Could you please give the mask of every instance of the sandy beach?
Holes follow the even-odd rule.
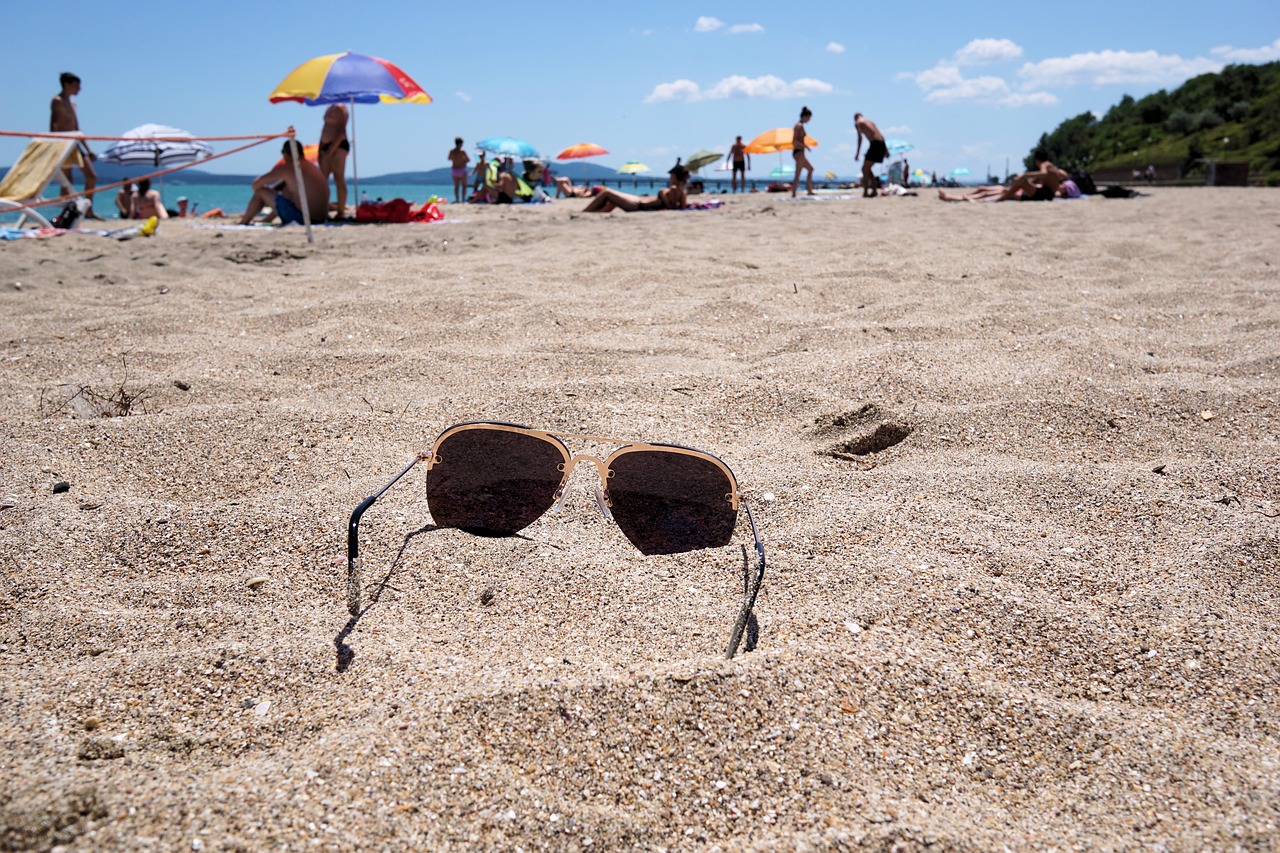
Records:
[[[1273,189],[1155,189],[1142,199],[948,206],[929,196],[880,199],[725,196],[721,210],[592,215],[580,199],[526,207],[448,206],[445,223],[319,229],[220,230],[169,220],[151,240],[73,235],[0,244],[0,850],[469,850],[1270,850],[1280,848],[1280,237]],[[432,529],[419,469],[370,509],[361,527],[368,608],[353,620],[345,606],[346,526],[350,512],[452,423],[493,419],[566,432],[687,445],[714,453],[731,466],[752,506],[769,554],[754,650],[722,659],[741,594],[745,517],[730,548],[645,558],[595,509],[593,470],[578,468],[566,509],[505,540]]]

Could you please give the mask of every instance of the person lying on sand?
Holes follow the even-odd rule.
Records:
[[[641,197],[604,187],[599,194],[584,208],[584,212],[608,212],[618,209],[628,212],[658,210],[680,210],[686,208],[687,200],[685,189],[689,173],[683,166],[678,166],[670,171],[672,185],[661,190],[654,197]]]
[[[950,202],[963,201],[974,201],[995,202],[1012,200],[1035,201],[1050,201],[1057,197],[1075,197],[1080,194],[1069,174],[1051,162],[1045,149],[1039,147],[1033,155],[1037,165],[1037,170],[1021,173],[1008,187],[981,187],[965,195],[950,195],[939,189],[939,199]]]
[[[555,176],[556,194],[555,198],[566,197],[589,197],[596,194],[594,188],[585,186],[579,187],[574,186],[570,178],[563,176]]]

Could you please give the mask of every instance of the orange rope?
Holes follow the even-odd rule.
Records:
[[[263,137],[259,136],[243,137],[227,137],[225,138],[254,139],[258,140],[212,156],[202,160],[169,168],[148,174],[101,186],[95,186],[93,193],[105,192],[129,184],[179,171],[223,157],[240,152],[272,140],[285,137],[296,138],[296,131],[291,126],[287,131]],[[83,196],[84,192],[75,192],[56,198],[25,203],[27,207],[38,207],[64,203],[74,198]],[[22,134],[26,136],[49,136],[49,134]],[[67,138],[63,135],[53,135],[57,138]],[[11,135],[1,130],[0,134]]]
[[[0,130],[0,136],[8,136],[32,138],[46,138],[103,141],[139,141],[140,137],[125,137],[93,136],[68,132],[56,133],[25,132]],[[261,139],[266,140],[291,135],[287,132],[264,137],[260,134],[250,135],[194,137],[189,136],[173,137],[146,137],[141,139],[145,141],[235,141],[251,139]]]

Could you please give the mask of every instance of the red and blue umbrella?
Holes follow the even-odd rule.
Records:
[[[388,60],[366,55],[347,52],[312,58],[296,68],[280,83],[268,98],[273,103],[292,101],[304,103],[311,106],[335,103],[431,103],[432,99],[409,75]]]
[[[276,88],[269,97],[270,102],[277,103],[292,101],[312,106],[340,103],[351,104],[352,131],[351,135],[353,172],[355,176],[355,198],[359,200],[358,171],[355,153],[355,103],[406,103],[429,104],[433,99],[413,79],[396,65],[382,58],[348,52],[317,57],[295,68]]]

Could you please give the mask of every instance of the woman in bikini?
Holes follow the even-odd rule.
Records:
[[[683,166],[677,166],[671,173],[671,185],[659,191],[657,195],[652,197],[641,197],[606,188],[596,195],[583,212],[609,212],[617,208],[626,212],[661,210],[683,210],[687,205],[686,184],[689,173]]]
[[[793,156],[795,163],[795,170],[791,190],[792,198],[796,196],[801,174],[807,170],[806,185],[808,195],[814,195],[813,186],[813,167],[807,158],[806,132],[805,124],[813,115],[806,105],[800,113],[799,120],[793,129]]]
[[[331,104],[324,113],[324,122],[318,148],[318,166],[327,183],[332,175],[337,191],[337,219],[346,219],[346,206],[347,188],[345,178],[345,164],[350,148],[346,127],[349,115],[346,106],[339,104]]]

